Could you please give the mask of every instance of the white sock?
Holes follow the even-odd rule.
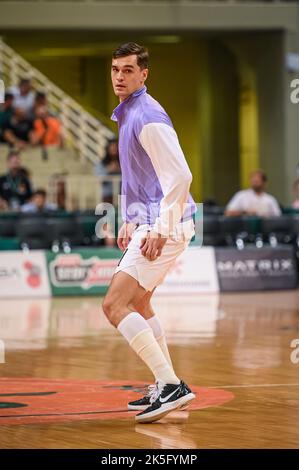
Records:
[[[155,315],[146,321],[148,322],[148,323],[153,331],[154,336],[156,339],[162,351],[170,366],[173,368],[173,366],[169,352],[163,327],[157,315]]]
[[[166,383],[179,384],[180,380],[175,374],[172,368],[169,364],[155,338],[152,330],[145,319],[138,312],[132,312],[123,319],[119,324],[117,328],[120,332],[127,340],[132,348],[152,371],[156,381],[160,381]]]

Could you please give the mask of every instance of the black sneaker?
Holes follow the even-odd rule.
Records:
[[[186,405],[194,399],[195,399],[195,395],[191,391],[189,387],[182,381],[178,385],[170,384],[158,384],[159,389],[160,393],[157,399],[149,406],[143,411],[135,416],[135,420],[140,423],[148,423],[156,421],[160,419],[170,412],[176,409],[181,408]]]
[[[158,384],[156,382],[156,384],[148,386],[148,391],[146,395],[140,399],[135,401],[132,401],[128,403],[128,409],[131,410],[140,411],[144,410],[152,404],[157,398],[159,394]]]

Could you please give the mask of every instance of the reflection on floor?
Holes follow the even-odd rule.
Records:
[[[236,399],[216,407],[186,412],[179,412],[156,424],[136,426],[133,419],[78,421],[15,426],[4,424],[0,438],[0,448],[30,447],[155,448],[298,447],[299,437],[299,351],[294,350],[294,340],[299,338],[299,291],[263,293],[189,296],[155,296],[153,305],[165,328],[177,374],[195,386],[224,389],[234,393]],[[108,323],[102,312],[100,299],[94,297],[74,298],[0,300],[0,342],[3,346],[3,357],[0,353],[0,395],[6,395],[3,378],[35,378],[92,381],[142,381],[149,384],[153,379],[149,372],[123,339]]]

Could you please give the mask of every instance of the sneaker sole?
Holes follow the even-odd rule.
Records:
[[[149,413],[147,415],[135,416],[135,420],[139,423],[149,423],[160,420],[161,419],[169,413],[174,410],[177,409],[184,407],[188,404],[195,399],[195,395],[193,393],[189,393],[189,394],[184,396],[177,400],[176,401],[165,404],[164,407],[162,404],[162,409],[156,410]]]
[[[128,404],[127,406],[128,410],[135,411],[142,411],[144,410],[149,406],[151,405],[144,406],[140,406],[136,405],[138,406],[130,405]]]
[[[128,403],[127,408],[128,410],[133,411],[143,411],[150,405],[144,406],[139,406],[129,405]],[[182,410],[182,411],[187,409],[189,405],[189,403],[181,405],[178,409]]]

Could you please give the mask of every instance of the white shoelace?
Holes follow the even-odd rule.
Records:
[[[163,389],[165,384],[163,383],[156,382],[154,385],[150,385],[148,388],[149,391],[148,392],[147,396],[149,396],[151,404],[155,402],[160,395]]]

